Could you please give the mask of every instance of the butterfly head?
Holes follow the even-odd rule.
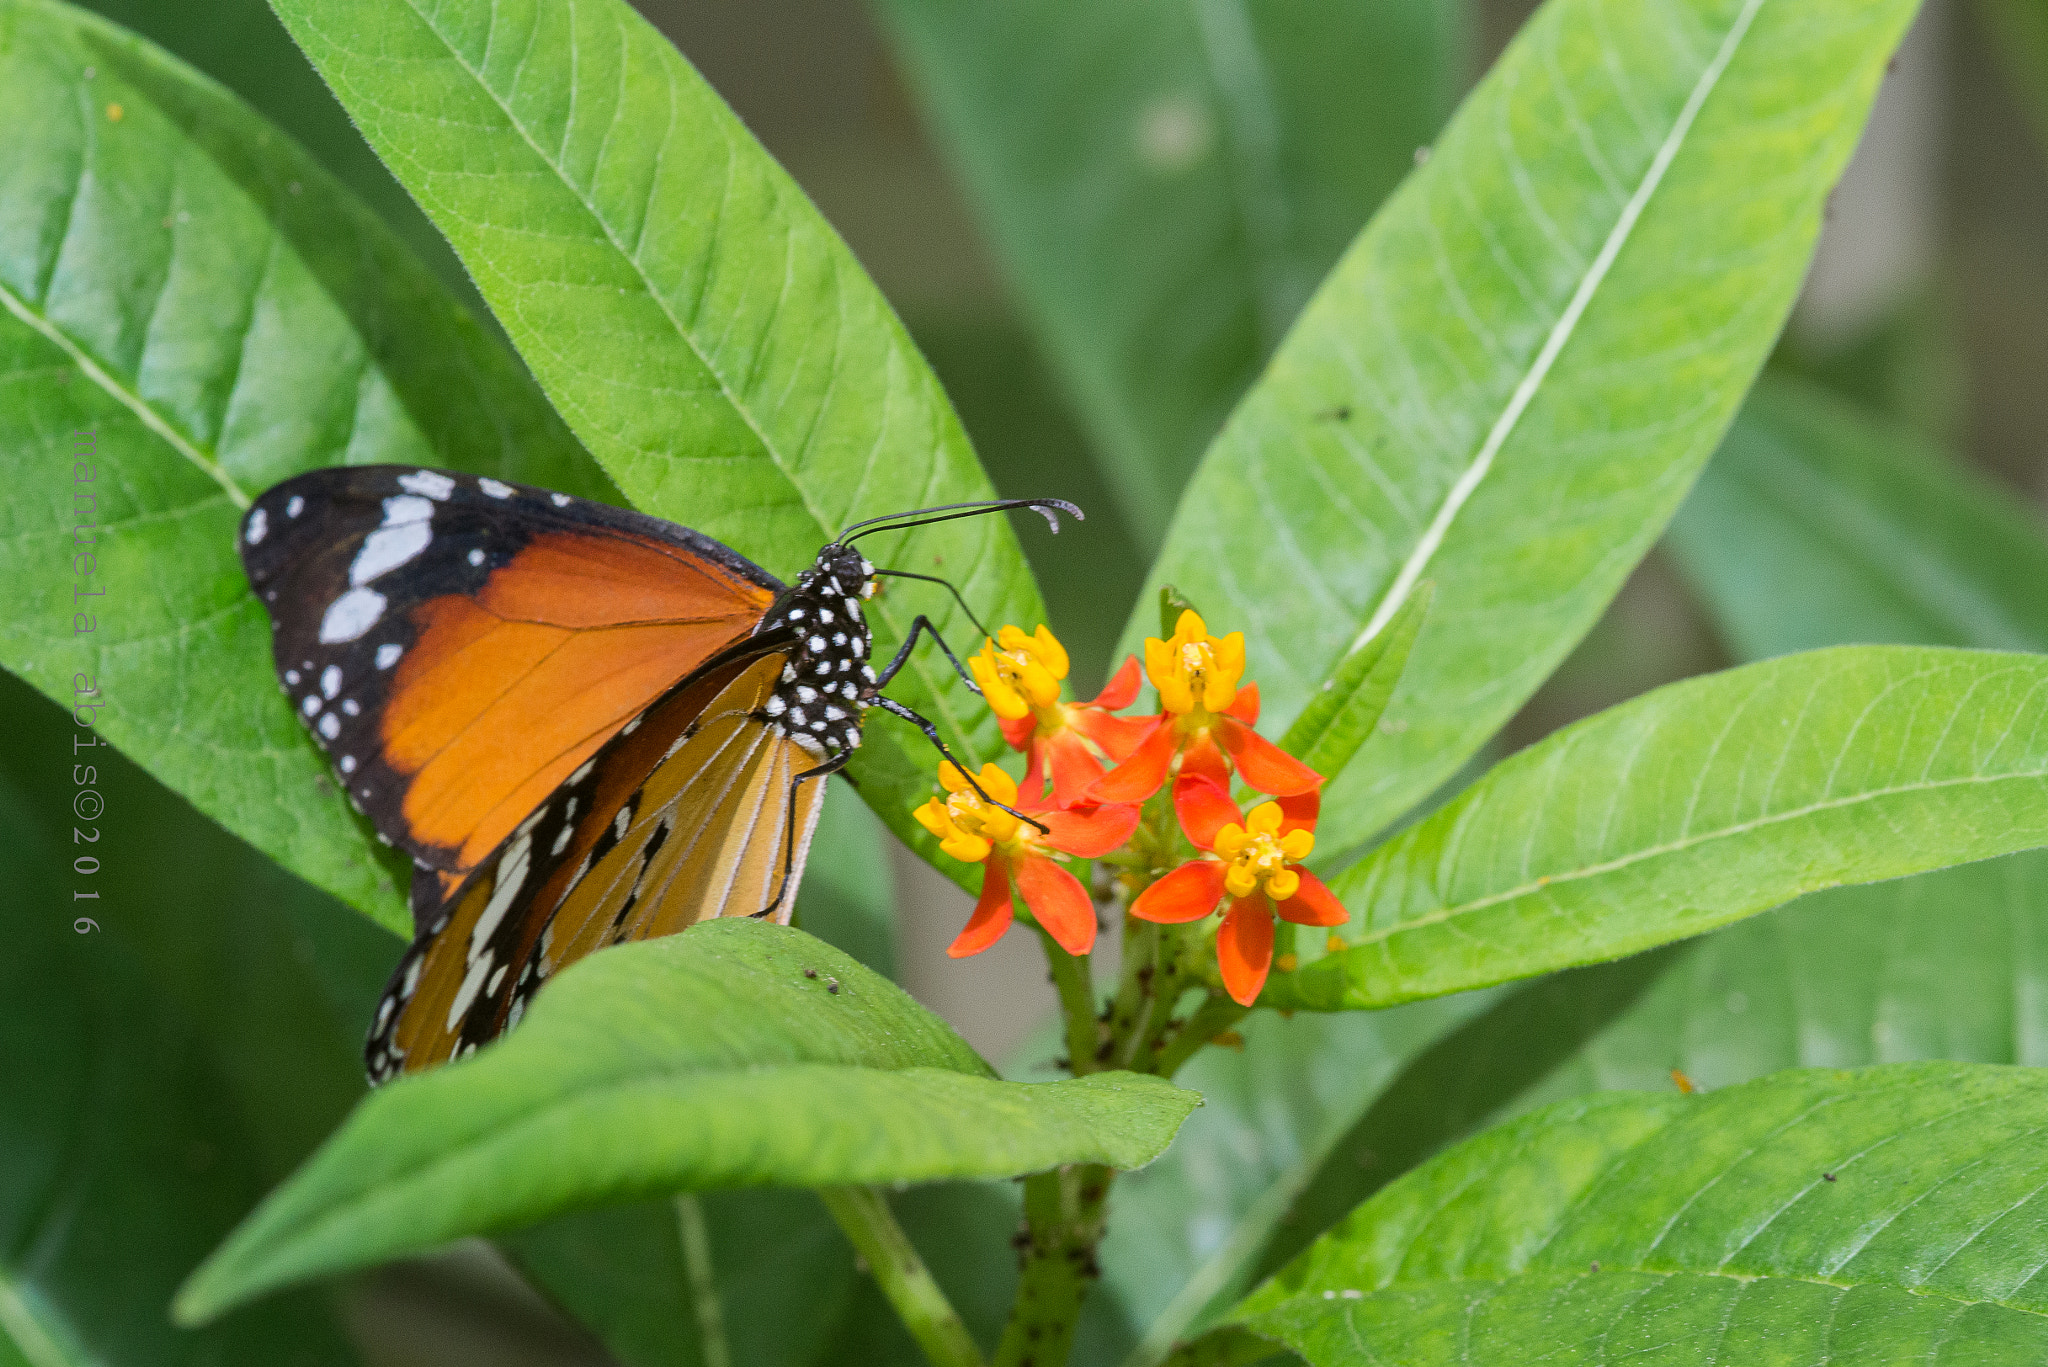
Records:
[[[821,593],[857,600],[871,596],[875,587],[875,566],[858,551],[847,545],[835,542],[824,547],[809,571],[799,578],[799,586]]]

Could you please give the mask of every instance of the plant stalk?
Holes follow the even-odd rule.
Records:
[[[1081,1307],[1090,1283],[1100,1275],[1094,1252],[1103,1232],[1105,1204],[1113,1170],[1099,1165],[1074,1165],[1031,1176],[1024,1180],[1024,1201],[1027,1224],[1023,1242],[1019,1284],[1011,1316],[996,1354],[995,1367],[1059,1367],[1067,1362]]]
[[[866,1263],[877,1284],[933,1367],[985,1367],[984,1357],[889,1208],[884,1194],[872,1187],[820,1188],[818,1195]]]
[[[1248,1008],[1241,1006],[1225,994],[1213,992],[1165,1044],[1154,1059],[1154,1069],[1161,1077],[1170,1078],[1197,1052],[1248,1014]]]
[[[1096,1071],[1102,1066],[1097,1057],[1101,1042],[1089,956],[1071,956],[1040,926],[1039,933],[1050,972],[1059,997],[1072,1075],[1077,1077]]]

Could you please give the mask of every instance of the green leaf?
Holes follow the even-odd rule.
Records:
[[[2019,500],[1892,425],[1882,424],[1812,386],[1773,379],[1760,385],[1671,527],[1668,544],[1734,651],[1750,659],[1832,644],[1877,641],[2048,650],[2048,547],[2039,518]]]
[[[1197,458],[1333,261],[1447,118],[1463,80],[1464,7],[1449,0],[1316,0],[1271,8],[1173,3],[960,5],[937,0],[885,0],[879,5],[931,123],[948,150],[1076,408],[1086,423],[1133,528],[1153,547]]]
[[[0,956],[0,1059],[7,1060],[0,1119],[0,1361],[38,1367],[340,1367],[358,1360],[329,1304],[305,1294],[255,1308],[193,1333],[172,1328],[165,1308],[180,1279],[254,1204],[282,1163],[296,1160],[349,1098],[334,1089],[332,1026],[295,943],[314,911],[371,941],[387,938],[231,839],[119,759],[94,761],[93,789],[109,802],[106,821],[78,826],[70,809],[77,787],[63,757],[76,730],[70,719],[14,678],[0,678],[0,875],[7,897],[8,950]],[[300,1065],[290,1087],[263,1088],[268,1063]],[[346,1076],[361,1088],[353,1039],[341,1052]],[[100,868],[86,875],[72,861],[95,851]],[[100,929],[73,930],[79,913],[90,912]]]
[[[938,1018],[845,955],[795,929],[738,918],[591,956],[548,987],[519,1029],[477,1058],[396,1083],[372,1095],[326,1147],[217,1252],[179,1295],[180,1319],[195,1323],[274,1285],[359,1266],[464,1235],[517,1227],[565,1210],[662,1192],[756,1185],[823,1186],[1011,1176],[1077,1161],[1135,1168],[1157,1156],[1199,1098],[1155,1078],[1110,1073],[1036,1087],[1003,1082]]]
[[[1374,639],[1345,658],[1288,729],[1280,745],[1329,780],[1338,776],[1378,725],[1399,682],[1417,636],[1426,617],[1435,586],[1425,580]]]
[[[1100,1252],[1105,1288],[1123,1302],[1133,1323],[1145,1327],[1143,1344],[1132,1362],[1156,1361],[1168,1346],[1203,1321],[1205,1310],[1226,1308],[1250,1286],[1254,1260],[1281,1220],[1289,1217],[1301,1188],[1329,1162],[1353,1163],[1350,1152],[1336,1159],[1332,1152],[1375,1098],[1441,1033],[1481,1011],[1492,997],[1476,993],[1377,1012],[1298,1016],[1288,1021],[1271,1012],[1257,1012],[1242,1023],[1243,1050],[1202,1050],[1177,1076],[1177,1082],[1202,1094],[1204,1105],[1187,1120],[1168,1152],[1152,1165],[1118,1180],[1109,1232]]]
[[[1769,661],[1670,685],[1561,731],[1504,762],[1446,806],[1373,852],[1333,882],[1354,918],[1336,932],[1350,945],[1277,980],[1274,1004],[1337,1010],[1385,1005],[1627,954],[1724,924],[1823,887],[1888,878],[2048,844],[2048,736],[2035,721],[2048,658],[1921,647],[1844,647]]]
[[[318,464],[384,460],[460,466],[601,496],[609,488],[518,367],[381,226],[303,153],[229,94],[159,51],[87,14],[38,0],[0,2],[0,124],[14,131],[0,150],[0,419],[0,462],[15,493],[0,510],[0,578],[16,606],[0,624],[0,662],[69,709],[79,675],[100,689],[97,731],[217,821],[302,876],[396,929],[410,927],[394,867],[379,859],[273,679],[266,616],[248,589],[235,553],[235,524],[252,491]]]
[[[1940,1063],[1896,1065],[1861,1071],[1799,1070],[1698,1097],[1615,1094],[1564,1102],[1473,1140],[1392,1184],[1233,1313],[1252,1330],[1288,1343],[1317,1367],[1383,1361],[1386,1348],[1412,1364],[1595,1360],[1656,1342],[1660,1361],[1890,1363],[1923,1358],[1991,1363],[2036,1362],[2048,1347],[2048,1302],[2038,1285],[2040,1215],[2034,1210],[2048,1113],[2048,1081],[2037,1070]]]
[[[444,232],[554,404],[635,505],[705,531],[788,579],[846,525],[868,516],[989,496],[992,490],[937,382],[882,296],[803,194],[682,56],[623,0],[515,0],[501,4],[422,7],[405,0],[274,0],[274,7],[370,142]],[[1040,596],[1005,520],[983,517],[862,543],[876,563],[949,575],[985,618],[1041,621]],[[934,757],[925,741],[900,723],[878,721],[853,768],[863,795],[896,833],[930,856],[937,846],[908,814],[933,788]],[[972,759],[999,753],[997,721],[929,646],[914,655],[894,691]],[[901,641],[920,610],[943,629],[967,623],[948,596],[916,584],[895,584],[868,614],[880,641]],[[973,872],[934,857],[955,878]]]
[[[1768,4],[1760,0],[1550,0],[1465,103],[1428,160],[1389,200],[1330,276],[1203,461],[1152,574],[1203,602],[1216,629],[1246,629],[1250,666],[1276,722],[1290,721],[1349,651],[1376,635],[1423,577],[1437,581],[1437,601],[1383,725],[1328,797],[1318,835],[1333,854],[1383,827],[1449,777],[1522,703],[1593,623],[1662,528],[1721,435],[1775,338],[1805,272],[1827,194],[1855,143],[1888,57],[1916,6],[1909,0]]]

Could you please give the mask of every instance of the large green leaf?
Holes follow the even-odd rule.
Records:
[[[41,0],[0,2],[0,123],[12,130],[0,155],[0,449],[12,494],[0,511],[0,577],[15,607],[0,624],[0,661],[68,709],[78,674],[100,688],[97,730],[214,818],[296,872],[396,928],[405,924],[401,879],[377,856],[273,681],[267,620],[248,589],[233,548],[236,522],[252,491],[305,468],[342,461],[389,460],[461,466],[602,496],[609,487],[512,360],[374,220],[298,149],[226,92],[150,46],[89,15]]]
[[[1176,1077],[1178,1083],[1201,1093],[1203,1100],[1160,1161],[1118,1180],[1109,1232],[1101,1251],[1104,1281],[1145,1335],[1134,1363],[1155,1361],[1211,1308],[1225,1308],[1249,1287],[1258,1254],[1293,1210],[1303,1186],[1331,1162],[1353,1163],[1351,1152],[1333,1153],[1369,1106],[1441,1033],[1485,1008],[1491,995],[1476,993],[1377,1012],[1298,1016],[1289,1021],[1263,1011],[1242,1023],[1243,1049],[1204,1049]]]
[[[405,0],[273,0],[275,8],[370,142],[448,237],[556,407],[637,506],[704,530],[787,578],[807,565],[821,545],[858,518],[989,495],[990,488],[940,387],[886,302],[830,227],[684,58],[622,0],[521,0],[422,7]],[[1002,519],[986,517],[863,543],[877,563],[949,575],[985,618],[1036,622],[1043,609],[1014,537]],[[900,722],[878,721],[854,767],[870,805],[917,849],[936,849],[908,812],[933,787],[930,747]],[[894,690],[973,756],[1001,746],[994,717],[927,645]],[[869,617],[883,641],[903,639],[914,613],[925,610],[942,628],[967,622],[945,594],[911,583],[879,600]]]
[[[1922,647],[1843,647],[1765,662],[1670,685],[1572,726],[1505,761],[1453,801],[1347,870],[1333,885],[1354,914],[1335,953],[1307,942],[1302,969],[1276,982],[1275,1003],[1338,1009],[1384,1005],[1619,956],[1710,929],[1826,886],[1879,880],[2048,844],[2048,736],[2038,717],[2048,658]]]
[[[1389,1186],[1233,1313],[1257,1331],[1288,1343],[1317,1367],[1384,1361],[1389,1349],[1404,1363],[1520,1363],[1536,1360],[1606,1361],[1657,1345],[1660,1361],[1890,1363],[1930,1358],[1987,1363],[2037,1362],[2048,1349],[2048,1301],[2038,1284],[2043,1215],[2036,1209],[2048,1116],[2048,1081],[2036,1070],[1945,1063],[1896,1065],[1860,1071],[1799,1070],[1699,1097],[1612,1094],[1563,1102],[1469,1142]]]
[[[884,0],[878,6],[1049,356],[1093,437],[1128,518],[1147,546],[1155,546],[1195,461],[1331,264],[1447,118],[1463,79],[1464,6],[1454,0],[1321,0],[1278,6],[1193,5],[1174,0],[1104,5],[1075,0],[967,6],[937,0]]]
[[[1772,378],[1758,388],[1671,527],[1668,543],[1738,656],[1755,659],[1837,643],[1898,642],[2038,650],[2048,648],[2048,547],[2039,518],[2015,498],[1919,441],[1810,386]]]
[[[1525,699],[1592,624],[1668,518],[1722,433],[1776,336],[1806,269],[1826,196],[1854,144],[1889,55],[1915,7],[1911,0],[1549,0],[1461,109],[1427,161],[1386,204],[1328,279],[1208,454],[1181,507],[1151,581],[1181,586],[1221,629],[1241,628],[1274,721],[1286,724],[1344,655],[1376,634],[1422,578],[1436,580],[1436,602],[1385,721],[1329,795],[1319,836],[1333,854],[1386,824],[1452,774]],[[1149,628],[1149,598],[1129,632]]]
[[[1825,891],[1679,947],[1546,977],[1502,997],[1416,1057],[1329,1152],[1253,1261],[1259,1274],[1269,1274],[1392,1178],[1451,1142],[1542,1103],[1599,1090],[1671,1088],[1673,1068],[1705,1088],[1731,1085],[1798,1065],[1845,1066],[1924,1059],[2043,1065],[2048,1058],[2048,914],[2048,852],[2030,852],[1885,883]]]
[[[1132,1168],[1154,1159],[1199,1099],[1156,1078],[1116,1073],[1033,1086],[1002,1082],[945,1023],[859,963],[799,930],[738,918],[591,956],[548,987],[519,1028],[484,1054],[377,1091],[309,1164],[259,1210],[180,1292],[181,1316],[200,1320],[274,1285],[369,1263],[467,1234],[518,1227],[557,1212],[662,1192],[742,1186],[833,1186],[1009,1176],[1082,1161]]]
[[[281,1166],[300,1158],[349,1098],[334,1088],[332,1019],[295,944],[315,910],[369,942],[387,938],[218,831],[119,759],[93,758],[90,789],[109,801],[104,821],[79,825],[72,815],[71,720],[16,680],[0,677],[0,877],[9,947],[0,962],[0,1292],[0,1362],[38,1367],[339,1367],[357,1360],[330,1307],[308,1294],[253,1309],[197,1332],[173,1329],[165,1309],[179,1281],[254,1203]],[[287,1086],[262,1083],[271,1060],[300,1065]],[[342,1078],[361,1087],[353,1039],[341,1046]],[[79,913],[90,912],[100,928],[73,929]],[[72,861],[97,855],[99,869],[86,874]]]

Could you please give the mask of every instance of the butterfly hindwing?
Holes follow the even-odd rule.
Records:
[[[275,620],[274,656],[280,680],[359,808],[423,868],[415,884],[415,916],[427,916],[612,736],[672,684],[752,632],[782,586],[773,577],[710,538],[658,519],[495,479],[411,467],[359,466],[311,471],[268,490],[243,518],[240,546],[250,581]]]
[[[766,709],[789,663],[780,633],[748,641],[676,686],[579,769],[487,859],[404,956],[380,1004],[366,1052],[373,1081],[423,1068],[470,1051],[517,1023],[531,997],[559,968],[606,944],[667,934],[713,916],[771,914],[787,922],[822,796],[822,783],[793,781],[818,763],[814,754],[771,725]]]

